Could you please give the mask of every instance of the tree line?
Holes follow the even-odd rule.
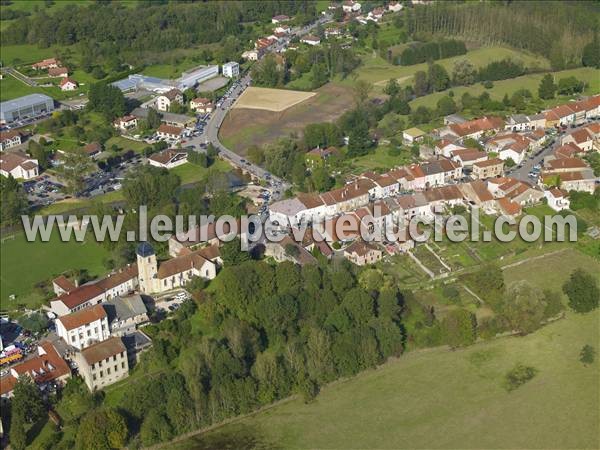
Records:
[[[416,37],[436,35],[456,36],[485,45],[507,45],[539,54],[549,58],[554,70],[581,66],[585,48],[594,39],[594,30],[597,30],[598,4],[594,2],[576,1],[567,2],[551,1],[529,1],[524,2],[436,2],[430,5],[417,7],[407,10],[407,22],[409,33]],[[588,49],[586,55],[592,52]]]
[[[431,61],[462,55],[467,53],[466,45],[463,41],[449,39],[423,43],[419,43],[410,46],[403,50],[401,54],[393,60],[393,64],[406,66]]]

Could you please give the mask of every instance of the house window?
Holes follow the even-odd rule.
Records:
[[[118,371],[118,367],[116,364],[114,367],[114,371],[117,372]]]
[[[116,355],[113,355],[113,361],[116,361]]]
[[[110,375],[111,371],[110,367],[108,367],[107,370],[107,375]]]
[[[71,337],[71,342],[75,343],[74,342],[76,341],[76,337],[77,336],[73,335]]]
[[[103,377],[103,372],[101,369],[99,372],[99,376],[102,377]]]
[[[91,335],[91,330],[87,330],[87,336],[90,337]]]
[[[124,369],[125,367],[125,363],[123,362],[121,362],[121,368]]]
[[[92,377],[93,381],[96,381],[97,378],[95,374],[94,373]]]

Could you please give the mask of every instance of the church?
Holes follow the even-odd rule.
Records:
[[[141,242],[136,249],[139,284],[140,292],[146,294],[155,294],[182,287],[195,276],[210,280],[216,277],[218,267],[222,264],[218,245],[213,245],[193,251],[184,247],[177,256],[159,264],[152,246],[147,242]]]

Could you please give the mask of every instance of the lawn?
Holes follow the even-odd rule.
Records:
[[[462,95],[466,92],[474,96],[479,95],[485,91],[489,93],[492,99],[501,100],[506,93],[510,97],[514,92],[520,89],[527,89],[536,97],[540,81],[544,74],[540,73],[523,76],[511,79],[494,82],[493,88],[489,89],[485,89],[481,83],[470,86],[456,87],[451,88],[455,95],[455,99],[460,99]],[[597,70],[590,68],[578,68],[553,73],[557,81],[562,78],[573,76],[588,83],[588,87],[584,94],[597,94],[600,90],[600,76]],[[435,108],[439,99],[448,94],[448,90],[427,95],[416,99],[410,102],[413,109],[419,106],[426,106],[430,108]],[[564,103],[572,97],[559,96],[548,104],[550,106],[556,104]]]
[[[527,337],[511,337],[483,343],[463,350],[452,351],[442,348],[410,353],[377,369],[365,372],[354,378],[334,384],[324,389],[313,403],[306,404],[296,399],[202,436],[197,436],[167,447],[178,449],[205,448],[380,448],[599,448],[599,362],[587,368],[578,361],[580,349],[585,344],[598,342],[598,321],[600,313],[596,312],[586,315],[571,314]],[[519,362],[536,368],[539,372],[534,379],[511,393],[503,388],[504,375]]]
[[[131,150],[137,153],[142,153],[145,148],[150,145],[142,141],[137,141],[120,136],[114,136],[107,140],[104,145],[104,148],[108,150],[113,145],[117,145],[124,152]]]
[[[26,84],[9,75],[5,75],[3,79],[0,82],[0,100],[4,101],[35,93],[39,93],[47,95],[57,100],[60,100],[72,97],[78,95],[81,91],[81,90],[66,92],[61,91],[59,87],[54,86],[50,87],[38,87],[40,86],[33,87]]]
[[[354,158],[349,165],[351,169],[355,174],[369,170],[385,171],[397,166],[412,163],[412,156],[409,150],[404,150],[397,156],[390,155],[390,146],[380,145],[372,152],[360,157]]]
[[[227,162],[218,158],[210,168],[206,168],[190,163],[186,163],[171,170],[171,172],[179,176],[181,180],[181,185],[195,183],[204,180],[210,173],[214,173],[214,171],[225,173],[233,169]]]
[[[418,71],[427,71],[427,63],[423,63],[409,66],[398,66],[392,65],[378,56],[366,55],[363,59],[363,65],[356,70],[357,77],[372,83],[378,88],[382,89],[390,78],[396,78],[401,83],[409,84],[412,83],[412,76]],[[436,61],[436,63],[443,65],[450,74],[455,63],[460,60],[467,59],[476,67],[481,67],[491,62],[503,59],[509,57],[515,60],[520,60],[528,67],[549,68],[549,63],[544,58],[504,47],[487,47],[468,51],[466,55],[457,56]],[[342,83],[354,83],[353,78],[350,78]]]
[[[17,304],[25,304],[29,307],[39,307],[42,297],[35,291],[34,284],[49,279],[67,270],[74,269],[86,269],[91,276],[98,276],[106,272],[102,263],[104,258],[108,256],[107,250],[99,244],[89,239],[82,243],[73,241],[69,242],[62,242],[57,232],[53,232],[50,242],[27,242],[24,235],[20,233],[5,239],[0,245],[1,258],[0,269],[0,290],[1,310],[14,310]],[[15,301],[8,300],[11,293],[16,295]]]

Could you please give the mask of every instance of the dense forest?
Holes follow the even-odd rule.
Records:
[[[599,6],[597,2],[563,2],[530,1],[526,2],[437,2],[425,7],[419,6],[409,11],[407,23],[411,34],[420,35],[437,34],[459,37],[485,45],[503,44],[537,53],[549,58],[554,69],[558,70],[568,67],[580,65],[585,46],[591,42],[598,27]]]
[[[125,52],[162,51],[191,47],[201,44],[217,43],[229,36],[236,36],[242,42],[253,37],[252,22],[263,22],[278,14],[285,14],[296,17],[299,22],[307,22],[316,16],[315,2],[290,0],[286,1],[252,2],[177,2],[141,1],[136,8],[128,8],[118,3],[98,2],[88,6],[69,5],[50,17],[43,10],[39,13],[14,22],[2,34],[2,44],[35,44],[46,47],[57,44],[62,46],[83,43],[99,47],[103,56]]]
[[[440,40],[442,41],[429,42],[411,46],[405,49],[400,56],[394,63],[400,65],[411,65],[421,63],[432,60],[436,60],[466,54],[467,50],[464,42],[456,40]]]

